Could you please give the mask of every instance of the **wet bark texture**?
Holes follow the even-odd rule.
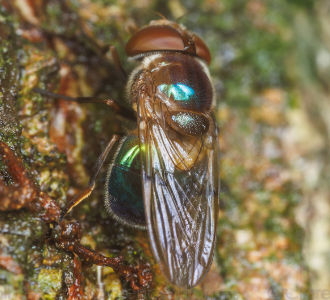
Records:
[[[79,259],[70,252],[59,249],[49,238],[50,226],[41,219],[39,213],[18,207],[0,213],[0,295],[15,299],[149,299],[157,296],[161,299],[285,299],[291,297],[310,298],[312,289],[330,289],[329,174],[330,109],[329,101],[330,55],[330,6],[327,0],[260,1],[256,0],[206,1],[132,1],[80,0],[59,1],[0,0],[0,138],[22,159],[29,178],[62,207],[80,191],[87,182],[94,162],[114,133],[123,133],[134,124],[124,123],[113,115],[109,108],[96,104],[78,104],[39,95],[31,91],[35,87],[70,96],[94,96],[114,99],[125,104],[124,86],[115,70],[108,46],[115,45],[126,70],[130,72],[136,64],[127,60],[124,50],[125,44],[133,31],[158,17],[153,10],[172,20],[183,16],[179,21],[204,38],[210,48],[213,58],[210,69],[217,92],[217,116],[220,128],[221,167],[220,171],[222,188],[217,250],[211,270],[202,284],[188,293],[168,285],[153,259],[146,232],[127,228],[114,221],[106,214],[103,204],[103,189],[107,165],[103,167],[93,194],[71,212],[67,219],[79,221],[83,229],[81,244],[110,257],[122,254],[128,264],[150,263],[155,276],[150,290],[138,294],[133,292],[128,284],[110,268],[104,268],[101,283],[97,277],[97,267],[81,268]],[[0,159],[0,193],[17,183]]]

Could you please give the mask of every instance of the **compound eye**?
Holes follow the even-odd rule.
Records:
[[[126,46],[126,53],[128,56],[132,56],[147,52],[158,51],[162,50],[177,51],[184,51],[184,45],[181,37],[179,33],[174,29],[168,26],[149,26],[136,32],[128,42]]]
[[[205,43],[199,36],[195,35],[194,34],[194,39],[196,50],[196,54],[207,62],[208,66],[210,64],[211,60],[211,55],[209,50]]]
[[[126,54],[129,56],[133,56],[149,52],[162,51],[184,51],[184,43],[182,37],[178,31],[173,28],[169,26],[159,25],[153,25],[144,28],[135,33],[130,39],[126,45]],[[210,52],[208,48],[204,42],[199,36],[193,35],[193,39],[195,44],[196,50],[196,54],[207,62],[207,64],[210,64],[211,58]]]

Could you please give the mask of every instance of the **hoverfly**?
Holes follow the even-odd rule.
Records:
[[[126,54],[133,59],[141,61],[128,78],[127,93],[131,105],[135,112],[137,128],[121,139],[119,148],[109,168],[105,188],[105,206],[112,217],[124,224],[138,228],[148,230],[151,246],[156,260],[167,279],[174,285],[189,289],[200,283],[210,268],[215,250],[219,203],[218,150],[217,125],[212,110],[215,103],[215,92],[207,66],[211,60],[210,52],[202,39],[182,26],[167,20],[157,20],[136,32],[126,44]],[[96,164],[88,186],[64,208],[63,215],[89,195],[94,188],[96,176],[106,156],[117,139],[116,135],[109,143]],[[112,100],[77,98],[77,102],[102,102],[108,104],[117,112],[127,117],[132,117],[131,113]],[[114,58],[119,70],[122,70],[116,51],[112,47]],[[61,99],[74,100],[63,95]]]

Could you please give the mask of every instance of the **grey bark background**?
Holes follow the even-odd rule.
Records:
[[[188,295],[168,285],[153,260],[146,232],[129,229],[110,219],[103,207],[103,188],[107,166],[99,177],[95,192],[67,218],[81,222],[83,230],[82,244],[110,256],[123,253],[128,263],[136,265],[143,261],[151,263],[155,277],[150,291],[138,295],[110,268],[103,269],[104,297],[97,280],[95,267],[82,271],[82,299],[198,299],[328,299],[330,295],[330,218],[329,157],[330,109],[329,98],[330,58],[330,3],[326,0],[260,1],[256,0],[192,1],[128,1],[82,0],[56,1],[0,0],[0,139],[9,145],[23,161],[31,176],[45,192],[62,206],[87,184],[92,166],[114,132],[126,132],[121,122],[115,118],[109,109],[93,104],[78,105],[32,93],[35,86],[66,95],[110,97],[124,102],[124,86],[119,82],[107,46],[116,45],[125,68],[131,71],[136,64],[127,60],[123,47],[133,31],[158,17],[153,10],[172,20],[181,17],[179,22],[202,37],[210,48],[213,58],[210,69],[217,92],[217,116],[220,128],[221,165],[220,169],[222,189],[217,249],[213,265],[205,281]],[[48,226],[34,213],[23,209],[0,214],[0,299],[75,299],[69,292],[75,281],[73,254],[58,249],[47,241]],[[14,183],[4,164],[0,160],[0,178],[6,186]],[[12,269],[6,263],[10,257]]]

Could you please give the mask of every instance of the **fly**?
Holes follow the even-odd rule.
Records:
[[[116,141],[120,140],[120,145],[108,170],[105,188],[105,206],[111,216],[125,225],[148,230],[152,251],[165,277],[174,285],[188,289],[200,283],[210,268],[213,259],[216,242],[219,204],[218,149],[217,126],[213,113],[215,102],[215,92],[208,69],[211,58],[209,50],[202,39],[182,26],[167,20],[157,20],[136,32],[126,44],[126,55],[141,62],[129,76],[126,88],[132,110],[127,109],[111,99],[75,98],[57,95],[36,89],[40,93],[81,103],[91,102],[107,104],[118,114],[137,122],[137,128],[122,138],[114,135],[95,165],[88,186],[62,210],[62,217],[91,193],[95,185],[95,179],[108,153]],[[115,48],[111,47],[115,65],[122,77],[127,78]]]

